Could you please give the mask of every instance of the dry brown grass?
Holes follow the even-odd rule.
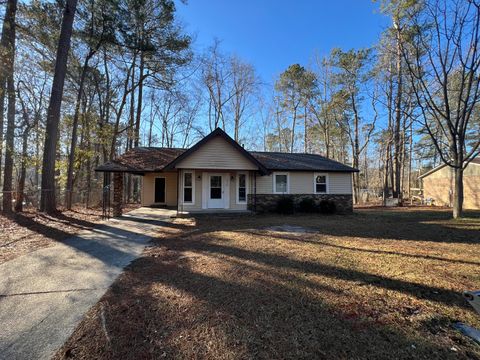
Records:
[[[153,359],[302,359],[306,358],[335,359],[480,359],[480,347],[454,330],[451,325],[458,320],[480,328],[480,318],[461,297],[462,290],[480,288],[480,214],[472,213],[469,219],[458,221],[448,220],[449,214],[444,211],[403,209],[390,211],[360,210],[350,216],[290,216],[198,217],[196,228],[179,223],[161,229],[154,246],[148,248],[143,257],[132,264],[87,316],[64,347],[57,353],[56,358]],[[102,311],[106,328],[102,327]]]
[[[58,212],[53,215],[48,215],[32,208],[27,208],[24,212],[7,215],[0,213],[0,264],[20,256],[45,247],[53,246],[58,242],[81,232],[85,230],[89,230],[101,223],[102,219],[102,211],[101,207],[87,208],[79,206],[71,208],[73,210],[65,210],[60,207]],[[139,204],[126,204],[123,211],[127,212],[139,207]]]

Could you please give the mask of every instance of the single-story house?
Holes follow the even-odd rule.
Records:
[[[141,147],[134,148],[116,159],[99,166],[96,170],[107,174],[114,173],[114,197],[113,201],[114,215],[121,214],[123,179],[124,173],[141,175],[141,202],[143,206],[161,206],[177,208],[179,212],[205,212],[248,211],[265,212],[273,210],[279,198],[283,196],[290,196],[296,203],[305,197],[313,198],[318,202],[325,198],[334,201],[339,212],[351,212],[353,207],[352,196],[352,174],[356,169],[338,162],[316,154],[247,151],[223,131],[219,127],[189,149],[173,148]]]
[[[423,194],[424,199],[431,199],[435,205],[452,207],[453,203],[454,183],[454,170],[452,167],[442,164],[418,177],[422,180]],[[463,186],[464,184],[464,201],[463,205],[465,209],[480,209],[480,158],[477,157],[468,164],[464,171]]]

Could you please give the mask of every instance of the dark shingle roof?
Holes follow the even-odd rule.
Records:
[[[128,151],[114,160],[106,163],[96,168],[95,171],[108,172],[124,172],[139,173],[159,171],[163,170],[164,167],[186,151],[186,149],[176,148],[141,147],[138,147]]]
[[[96,171],[105,172],[122,172],[137,173],[156,172],[161,171],[186,151],[187,149],[173,148],[139,147],[130,150],[116,159],[108,162],[96,168]],[[317,154],[268,152],[249,152],[253,157],[269,171],[320,171],[343,172],[353,172],[357,170],[341,163]]]
[[[353,172],[358,171],[351,167],[317,154],[297,153],[265,152],[251,152],[251,154],[269,170],[273,171],[277,170],[292,171],[320,171],[343,172]]]
[[[221,129],[217,128],[189,149],[175,148],[139,147],[130,150],[121,156],[96,168],[95,171],[108,172],[125,172],[141,174],[147,172],[154,172],[174,169],[176,164],[207,142],[215,137],[220,136],[228,142],[242,154],[258,167],[261,174],[266,174],[271,171],[279,170],[292,171],[320,171],[343,172],[355,172],[359,170],[319,155],[314,154],[298,153],[264,152],[251,152],[247,151]]]

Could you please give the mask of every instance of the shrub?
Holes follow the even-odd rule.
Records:
[[[293,214],[294,210],[294,203],[292,198],[290,197],[282,197],[277,201],[276,208],[276,212],[282,214]]]
[[[298,208],[299,212],[308,213],[313,213],[317,211],[317,207],[313,198],[309,197],[304,197],[298,204]]]
[[[319,208],[319,212],[323,214],[334,214],[336,211],[336,206],[334,201],[330,200],[321,200],[318,207]]]

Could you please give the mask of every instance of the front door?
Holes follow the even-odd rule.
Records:
[[[209,174],[209,183],[208,204],[208,208],[224,208],[223,191],[223,182],[222,175],[216,174]]]
[[[165,178],[163,177],[158,177],[156,178],[155,179],[155,195],[154,202],[160,204],[164,204],[165,202]]]

